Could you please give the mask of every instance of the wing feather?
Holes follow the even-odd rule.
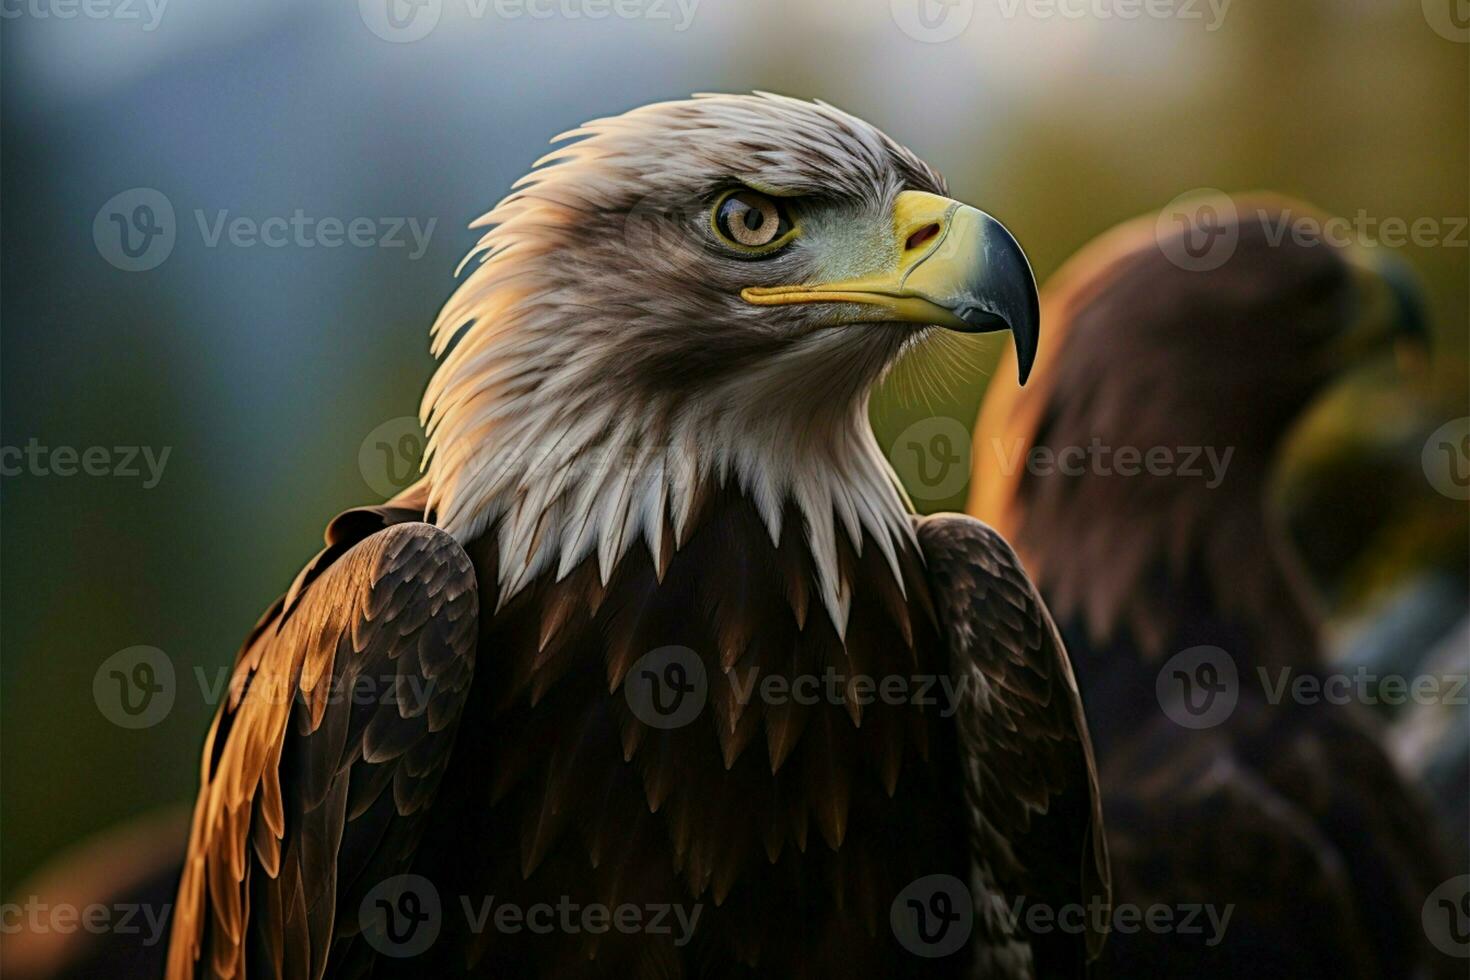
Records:
[[[474,569],[459,543],[437,528],[411,519],[412,509],[379,508],[348,512],[329,529],[327,546],[254,630],[237,660],[230,696],[217,717],[205,750],[201,785],[174,919],[168,977],[269,975],[320,978],[349,953],[358,930],[358,906],[367,888],[406,869],[450,753],[473,671],[478,599]],[[271,962],[247,963],[247,953]]]
[[[1069,906],[1093,907],[1110,903],[1110,876],[1095,763],[1080,697],[1069,660],[1049,614],[1010,546],[989,526],[960,514],[916,518],[916,532],[927,566],[941,631],[946,639],[959,705],[955,713],[967,803],[971,811],[971,847],[977,877],[985,888],[1048,907],[1055,916]],[[1084,936],[1056,929],[1029,938],[1037,977],[1082,976],[1086,962],[1098,956],[1106,934],[1090,914]]]

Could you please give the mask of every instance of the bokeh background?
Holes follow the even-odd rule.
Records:
[[[1436,221],[1447,235],[1470,213],[1470,32],[1463,0],[1175,0],[1173,17],[1123,19],[1126,0],[946,0],[623,0],[602,20],[566,15],[608,8],[573,0],[527,8],[463,0],[397,0],[395,23],[382,0],[99,2],[100,18],[58,0],[6,3],[0,33],[3,91],[0,445],[168,449],[162,478],[41,474],[32,467],[4,478],[0,700],[0,890],[6,891],[71,842],[121,819],[192,796],[213,687],[257,613],[290,581],[335,511],[383,496],[408,470],[392,464],[431,368],[426,331],[475,235],[464,226],[498,200],[558,133],[588,119],[696,91],[769,90],[830,101],[879,125],[944,171],[956,196],[991,210],[1016,232],[1043,277],[1098,232],[1198,188],[1281,190],[1341,215]],[[1314,513],[1353,513],[1361,534],[1315,553],[1335,636],[1346,650],[1405,575],[1430,567],[1464,615],[1465,506],[1433,492],[1418,466],[1425,433],[1465,411],[1470,253],[1462,223],[1458,241],[1396,248],[1421,274],[1438,338],[1435,361],[1406,382],[1395,364],[1375,366],[1322,404],[1287,455],[1280,498],[1299,536],[1312,541]],[[241,246],[208,239],[219,219],[292,217],[299,208],[310,219],[434,222],[422,252],[405,230],[399,247]],[[94,677],[110,655],[141,644],[163,650],[176,673],[173,708],[147,728],[119,728],[94,698]],[[156,268],[132,272],[93,236],[99,210],[135,187],[158,191],[174,210],[175,244]],[[944,393],[914,404],[881,392],[873,417],[885,446],[915,420],[935,413],[971,424],[988,376],[983,358]],[[960,506],[965,489],[915,496],[925,509]]]

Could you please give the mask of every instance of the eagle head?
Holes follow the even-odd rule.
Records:
[[[1059,618],[1085,615],[1095,642],[1103,643],[1124,623],[1151,655],[1162,655],[1183,602],[1160,590],[1160,580],[1205,587],[1248,623],[1279,623],[1296,612],[1277,613],[1273,604],[1299,605],[1280,584],[1285,560],[1274,546],[1265,499],[1284,444],[1305,410],[1344,373],[1395,348],[1423,346],[1428,334],[1411,271],[1385,251],[1338,239],[1336,220],[1302,202],[1265,194],[1208,200],[1212,235],[1177,226],[1171,211],[1125,223],[1086,246],[1049,281],[1042,295],[1050,341],[1025,392],[1000,375],[987,391],[974,438],[975,467],[968,510],[1014,540]],[[1308,645],[1297,633],[1279,627],[1259,644],[1285,663]]]
[[[861,550],[863,533],[886,540],[908,536],[904,499],[866,424],[866,393],[898,356],[940,328],[968,333],[1011,330],[1023,380],[1036,350],[1039,319],[1036,287],[1027,260],[1012,235],[989,214],[946,198],[940,175],[873,126],[829,106],[769,95],[711,96],[647,106],[573,130],[477,225],[490,227],[467,260],[479,263],[445,307],[433,330],[442,364],[425,398],[431,510],[450,532],[468,538],[497,521],[506,547],[507,595],[554,560],[562,574],[595,549],[605,573],[639,531],[656,538],[666,516],[677,539],[702,483],[737,480],[756,502],[776,539],[785,504],[796,503],[830,589],[829,608],[842,605],[831,532],[835,513]]]

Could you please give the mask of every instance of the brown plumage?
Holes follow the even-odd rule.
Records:
[[[615,977],[1080,976],[1102,940],[1095,929],[1031,931],[1005,914],[1017,899],[1057,907],[1107,900],[1108,876],[1090,748],[1072,674],[1051,621],[1007,544],[968,517],[913,518],[864,421],[866,390],[898,354],[926,337],[931,315],[957,329],[1008,322],[1024,346],[1034,340],[1034,287],[1015,243],[985,216],[939,197],[938,176],[876,130],[831,108],[770,97],[717,97],[648,108],[596,124],[492,214],[483,263],[440,317],[445,362],[427,400],[434,455],[424,483],[384,506],[346,511],[328,528],[327,545],[244,644],[232,693],[209,735],[168,975]],[[963,253],[970,227],[994,264],[961,271],[977,292],[948,300],[937,292],[876,318],[861,301],[755,304],[745,288],[824,284],[924,269],[935,248],[908,247],[912,224],[936,226]],[[950,875],[975,903],[973,931],[934,960],[901,940],[906,888],[931,875]],[[472,916],[491,897],[499,908],[671,908],[691,917],[683,931],[502,928]],[[711,214],[732,184],[781,194],[793,244],[766,257],[731,251]],[[636,706],[652,655],[682,649],[681,671],[704,678],[703,709],[668,726]],[[651,195],[663,247],[634,255],[612,235]],[[431,938],[421,949],[398,946],[399,924],[438,902]],[[886,699],[847,682],[902,683],[904,696]],[[333,697],[360,677],[375,697]],[[775,680],[792,696],[758,693]]]
[[[1334,377],[1364,356],[1420,329],[1403,292],[1360,254],[1325,244],[1306,246],[1278,230],[1317,214],[1299,203],[1262,196],[1217,205],[1237,237],[1227,260],[1213,270],[1188,269],[1178,240],[1152,217],[1125,225],[1085,248],[1042,291],[1049,340],[1030,387],[1021,392],[1000,373],[986,398],[975,435],[976,470],[969,510],[1011,537],[1062,627],[1093,724],[1120,903],[1234,907],[1222,941],[1207,945],[1198,934],[1114,934],[1098,971],[1108,976],[1406,977],[1453,969],[1426,941],[1419,914],[1429,892],[1450,874],[1436,857],[1437,832],[1378,744],[1369,719],[1353,707],[1267,696],[1283,670],[1320,677],[1325,669],[1312,606],[1266,504],[1266,485],[1280,443],[1295,418]],[[1224,649],[1238,672],[1233,713],[1201,729],[1177,724],[1162,711],[1156,685],[1169,657],[1203,644]],[[1171,451],[1172,466],[1120,475],[1116,456],[1076,457],[1089,446]],[[1183,455],[1193,446],[1198,473],[1184,472]],[[1058,463],[1072,446],[1067,473]]]
[[[477,609],[473,569],[453,539],[428,525],[403,523],[360,542],[351,537],[354,522],[331,529],[326,550],[264,618],[240,653],[229,696],[206,742],[203,778],[180,895],[170,954],[170,972],[190,971],[196,958],[207,975],[242,976],[252,961],[277,964],[272,971],[288,976],[320,976],[327,963],[337,904],[352,908],[367,889],[402,866],[419,842],[427,811],[447,762],[474,667]],[[338,870],[346,828],[370,835],[362,864]],[[349,695],[361,678],[372,697],[360,706]]]

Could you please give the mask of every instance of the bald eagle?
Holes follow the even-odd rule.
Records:
[[[1042,293],[1050,341],[1025,392],[1001,375],[987,392],[974,438],[976,467],[969,509],[1010,536],[1061,625],[1095,735],[1119,907],[1214,908],[1216,928],[1115,931],[1093,973],[1107,977],[1449,978],[1465,971],[1431,945],[1426,927],[1444,913],[1433,893],[1452,874],[1438,852],[1439,829],[1393,767],[1363,706],[1345,702],[1322,652],[1314,605],[1266,498],[1282,441],[1309,404],[1349,369],[1401,342],[1422,343],[1424,328],[1411,282],[1377,255],[1280,230],[1325,219],[1306,204],[1263,194],[1214,202],[1216,252],[1202,262],[1183,237],[1193,232],[1149,217],[1123,225],[1087,246],[1060,270]]]
[[[826,105],[758,94],[656,104],[578,128],[485,217],[473,268],[432,328],[440,365],[423,400],[429,451],[424,481],[386,504],[347,511],[329,525],[324,549],[262,618],[239,652],[230,694],[210,729],[171,939],[168,976],[814,977],[1079,976],[1102,942],[1098,916],[1066,915],[1067,929],[1013,912],[1027,902],[1060,915],[1107,902],[1108,875],[1090,743],[1070,667],[1051,620],[1008,545],[984,524],[959,515],[916,519],[865,420],[868,390],[898,357],[938,331],[1012,331],[1024,379],[1039,333],[1034,279],[1015,239],[988,214],[948,199],[940,175],[871,125]]]

